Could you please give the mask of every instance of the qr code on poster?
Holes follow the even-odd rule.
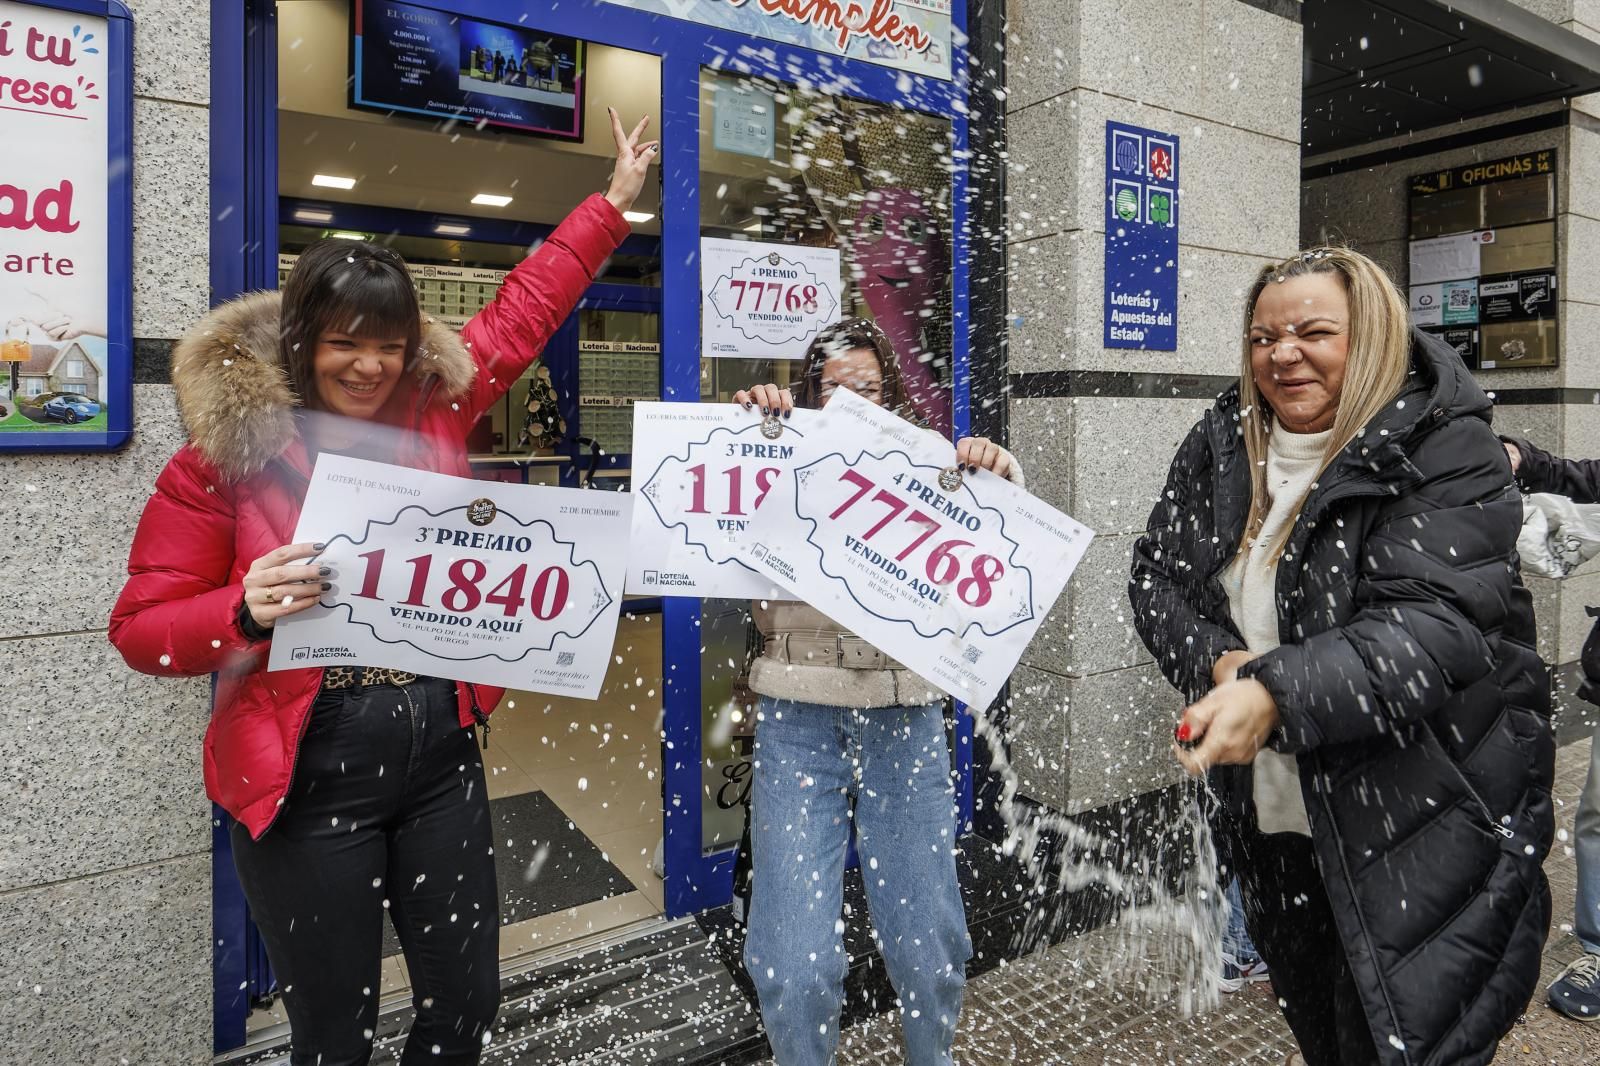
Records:
[[[963,657],[968,664],[976,664],[982,656],[983,653],[981,649],[974,645],[970,645],[964,650]]]
[[[1450,290],[1448,302],[1449,307],[1454,310],[1465,310],[1471,308],[1471,293],[1465,289],[1458,288]]]
[[[575,663],[575,652],[571,651],[563,651],[558,653],[557,660],[557,665],[562,667],[571,666]]]

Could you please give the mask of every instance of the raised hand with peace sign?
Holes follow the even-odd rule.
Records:
[[[624,133],[621,121],[615,109],[607,107],[611,129],[617,149],[616,165],[605,198],[620,211],[627,211],[632,207],[642,188],[651,162],[655,160],[659,151],[659,141],[638,143],[650,121],[649,116],[642,118],[629,134]]]

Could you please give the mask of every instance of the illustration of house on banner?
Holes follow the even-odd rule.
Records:
[[[77,393],[95,400],[103,405],[107,403],[107,386],[103,365],[76,339],[60,345],[48,344],[30,344],[31,357],[17,368],[17,393],[28,398],[49,393]]]

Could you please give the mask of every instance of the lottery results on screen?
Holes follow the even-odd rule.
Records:
[[[1094,534],[1087,528],[990,471],[959,472],[953,444],[843,390],[809,425],[791,457],[791,475],[776,480],[738,542],[746,563],[961,701],[982,709],[990,704],[1066,584]]]
[[[352,665],[387,667],[438,677],[592,699],[597,697],[610,659],[620,607],[632,498],[627,494],[484,482],[325,454],[318,461],[295,535],[296,541],[327,545],[314,561],[332,568],[331,589],[322,593],[318,606],[280,620],[272,645],[271,670]]]
[[[797,446],[817,412],[796,409],[788,420],[765,416],[735,404],[694,404],[646,402],[634,406],[633,465],[638,477],[627,582],[628,591],[636,594],[739,598],[770,597],[778,591],[775,583],[740,559],[740,543],[755,512],[779,479],[787,475]]]

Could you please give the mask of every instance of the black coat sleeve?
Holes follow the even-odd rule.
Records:
[[[1565,496],[1580,504],[1600,503],[1600,460],[1575,460],[1558,458],[1533,445],[1525,439],[1514,437],[1501,438],[1516,447],[1522,457],[1516,475],[1517,484],[1526,492],[1542,492]]]
[[[1274,696],[1283,725],[1273,745],[1283,751],[1298,751],[1395,732],[1439,709],[1446,701],[1491,673],[1496,661],[1487,636],[1503,628],[1512,609],[1515,579],[1512,558],[1522,517],[1521,501],[1510,482],[1508,458],[1486,423],[1474,418],[1460,418],[1431,433],[1410,458],[1422,475],[1421,483],[1382,505],[1359,550],[1360,567],[1353,586],[1354,614],[1347,623],[1277,649],[1242,667],[1239,676],[1258,678]]]
[[[1216,660],[1229,650],[1244,650],[1244,642],[1204,609],[1203,585],[1208,577],[1199,561],[1212,553],[1199,550],[1216,535],[1214,518],[1215,464],[1202,421],[1189,432],[1171,466],[1167,483],[1148,520],[1147,530],[1134,546],[1129,592],[1136,630],[1169,682],[1193,702],[1212,688],[1211,669]]]

